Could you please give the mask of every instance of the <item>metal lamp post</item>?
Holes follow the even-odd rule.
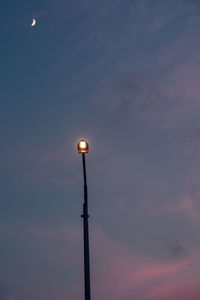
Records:
[[[88,219],[89,218],[88,211],[88,198],[87,187],[86,168],[85,157],[85,153],[88,153],[89,149],[89,146],[86,140],[80,140],[78,143],[77,147],[78,149],[78,153],[82,154],[83,173],[84,181],[84,196],[83,209],[83,213],[81,216],[83,219],[83,229],[84,249],[84,276],[85,296],[85,300],[91,300],[90,279],[90,269],[89,248],[89,240]]]

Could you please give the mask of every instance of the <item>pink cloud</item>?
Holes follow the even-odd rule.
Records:
[[[93,287],[93,291],[95,299],[108,299],[112,300],[133,299],[152,299],[157,300],[164,299],[169,300],[174,299],[173,295],[177,295],[176,299],[180,299],[183,294],[181,287],[190,287],[190,290],[194,292],[194,296],[190,299],[198,300],[195,296],[197,293],[200,297],[200,290],[197,282],[200,275],[199,262],[200,257],[197,251],[191,250],[189,256],[180,260],[163,261],[158,259],[157,260],[137,253],[133,250],[125,248],[123,245],[117,242],[109,240],[99,229],[97,235],[93,238],[92,247],[95,254],[94,260],[92,260],[92,268],[95,268]]]
[[[167,204],[156,209],[150,209],[146,212],[151,215],[161,215],[177,213],[182,214],[183,217],[188,219],[190,220],[192,225],[196,227],[200,227],[200,207],[199,203],[197,199],[199,199],[199,188],[195,188],[195,192],[192,192],[182,196],[182,197],[173,204]]]
[[[97,300],[103,299],[106,300],[130,300],[134,299],[141,300],[184,300],[188,299],[193,300],[198,300],[200,296],[199,280],[200,272],[200,251],[196,248],[189,248],[188,254],[180,259],[176,259],[163,260],[139,253],[117,241],[112,239],[108,236],[98,227],[94,225],[91,228],[91,277],[92,295]],[[35,254],[34,258],[38,261],[47,261],[60,264],[67,266],[71,265],[70,269],[83,270],[82,241],[82,230],[78,227],[59,225],[56,229],[50,228],[27,228],[27,234],[26,236],[33,247]],[[83,293],[83,274],[77,274],[77,280],[71,283],[66,287],[62,286],[58,292],[56,288],[52,289],[51,293],[44,288],[42,291],[40,286],[34,288],[41,292],[41,297],[38,291],[38,299],[60,300],[64,300],[65,298],[76,299],[80,298]],[[28,295],[34,287],[30,286],[24,290],[24,295]],[[1,230],[8,230],[3,224]],[[20,233],[15,231],[17,237]],[[42,248],[44,250],[39,252]]]
[[[171,282],[170,284],[166,283],[162,285],[157,289],[153,291],[147,295],[146,299],[157,299],[166,300],[171,299],[182,300],[186,300],[191,299],[198,300],[200,295],[200,290],[198,280],[194,281],[187,280],[189,281],[174,282],[176,283]]]

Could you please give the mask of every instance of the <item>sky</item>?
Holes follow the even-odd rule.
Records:
[[[1,137],[0,158],[0,300],[50,300],[83,299],[84,292],[83,277],[83,248],[82,225],[83,179],[81,157],[77,152],[77,141],[81,138],[87,139],[91,148],[86,158],[88,180],[91,271],[91,291],[93,300],[200,300],[200,157],[199,153],[200,143],[200,4],[197,0],[0,0],[1,39],[0,48],[0,133]],[[36,18],[36,25],[31,27],[32,19]]]

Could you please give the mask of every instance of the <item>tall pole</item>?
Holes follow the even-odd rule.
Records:
[[[83,213],[81,217],[83,218],[83,228],[84,248],[84,276],[85,296],[85,300],[91,300],[90,281],[90,268],[89,249],[89,238],[88,219],[89,218],[88,211],[88,198],[87,187],[86,168],[85,157],[85,153],[82,153],[83,172],[84,180],[84,198],[83,209]]]

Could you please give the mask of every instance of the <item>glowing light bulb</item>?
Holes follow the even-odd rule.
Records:
[[[78,149],[78,153],[88,153],[89,151],[89,147],[88,142],[84,140],[80,140],[78,143],[77,147]]]

